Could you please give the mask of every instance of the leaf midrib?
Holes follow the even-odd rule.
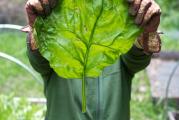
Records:
[[[95,30],[97,26],[98,21],[100,17],[102,14],[103,10],[103,6],[104,0],[102,0],[102,6],[98,16],[97,17],[92,30],[91,35],[90,33],[89,44],[88,43],[87,48],[84,60],[84,67],[83,74],[84,76],[82,77],[86,76],[86,67],[87,63],[90,50],[91,46],[92,46],[92,42]]]
[[[92,30],[91,35],[90,33],[89,44],[85,47],[87,47],[85,56],[84,61],[83,68],[84,66],[83,71],[81,79],[82,77],[82,112],[86,112],[86,79],[85,81],[86,77],[86,68],[89,55],[90,50],[92,43],[93,36],[96,28],[96,26],[101,15],[102,15],[103,7],[103,0],[102,1],[102,5],[99,15],[97,17]]]

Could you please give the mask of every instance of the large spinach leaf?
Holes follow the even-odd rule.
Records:
[[[62,0],[53,11],[51,15],[45,19],[39,17],[35,24],[36,38],[38,46],[42,55],[49,61],[51,66],[58,75],[64,78],[80,78],[82,81],[82,111],[85,112],[86,110],[85,83],[85,77],[98,77],[104,68],[114,63],[118,59],[120,55],[127,52],[131,47],[135,38],[139,35],[140,31],[137,27],[133,22],[132,18],[128,14],[128,9],[127,0]]]

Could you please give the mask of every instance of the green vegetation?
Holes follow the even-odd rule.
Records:
[[[0,116],[0,120],[18,120],[22,118],[29,120],[41,120],[44,115],[45,106],[38,105],[34,105],[27,102],[24,98],[27,97],[43,97],[43,85],[34,80],[32,76],[21,68],[15,64],[0,58]],[[131,112],[132,120],[163,120],[162,118],[163,110],[162,106],[153,106],[150,91],[150,85],[146,75],[144,71],[138,73],[133,81],[132,93],[131,106]],[[179,50],[179,38],[177,34],[176,30],[179,31],[179,13],[178,15],[179,7],[179,2],[176,0],[168,1],[170,0],[156,0],[160,3],[163,12],[162,17],[160,30],[166,33],[162,37],[163,46],[162,44],[162,50]],[[0,51],[7,53],[14,56],[18,58],[28,65],[30,65],[26,56],[26,38],[24,33],[20,33],[12,31],[0,31]],[[24,97],[18,102],[14,102],[13,97],[15,96]]]
[[[49,62],[54,70],[62,77],[67,78],[75,78],[92,77],[96,77],[100,75],[102,70],[106,67],[114,63],[120,54],[127,52],[131,47],[136,38],[140,35],[140,30],[128,14],[123,12],[128,10],[128,5],[122,0],[113,0],[113,2],[106,1],[102,2],[101,0],[91,1],[80,1],[70,2],[70,0],[64,0],[61,4],[56,7],[50,16],[43,20],[40,16],[36,21],[35,26],[37,42],[41,53]],[[76,11],[78,8],[80,12]]]
[[[133,80],[132,93],[131,98],[132,96],[131,103],[131,116],[132,120],[163,120],[162,116],[163,114],[163,109],[162,105],[159,105],[155,106],[152,102],[152,100],[150,92],[150,84],[145,70],[137,74]]]
[[[178,14],[179,8],[179,2],[176,0],[155,0],[160,4],[162,11],[161,25],[161,29],[169,32],[171,30],[179,30],[179,21],[178,23],[179,17],[179,12]]]
[[[178,23],[179,17],[179,12],[178,14],[179,8],[179,2],[176,0],[171,0],[173,1],[167,0],[155,0],[160,4],[162,11],[162,15],[161,22],[159,30],[160,30],[165,33],[163,34],[165,35],[161,35],[163,46],[162,45],[162,50],[169,51],[174,51],[179,50],[179,41],[178,43],[179,39],[179,21]]]
[[[12,94],[8,96],[0,95],[0,120],[44,120],[45,106],[44,106],[37,104],[30,104],[25,98],[19,99],[21,100],[14,99],[14,94],[13,96]]]
[[[20,67],[16,65],[16,64],[1,58],[0,59],[0,93],[9,94],[13,91],[16,96],[33,97],[41,97],[44,95],[38,91],[43,91],[43,85],[36,81],[34,79],[30,74]],[[15,57],[21,60],[21,61],[29,66],[30,66],[26,54],[26,38],[24,33],[20,33],[12,31],[0,31],[1,32],[0,37],[0,51],[6,53]]]
[[[19,119],[26,120],[43,120],[45,110],[45,106],[35,104],[31,104],[24,98],[31,97],[43,97],[43,85],[38,82],[27,72],[16,64],[1,58],[0,59],[0,120],[21,120]],[[0,52],[3,52],[13,56],[19,59],[24,63],[30,66],[26,54],[26,35],[23,33],[16,32],[12,31],[0,31],[1,32],[0,37]],[[14,96],[18,96],[23,98],[18,101],[14,101]]]

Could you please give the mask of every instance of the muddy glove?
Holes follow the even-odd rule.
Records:
[[[23,28],[22,29],[23,32],[25,32],[29,33],[29,42],[32,50],[38,49],[37,48],[36,44],[34,38],[34,37],[32,33],[33,32],[32,29],[34,23],[36,18],[38,17],[36,16],[39,16],[44,17],[44,18],[50,14],[52,9],[54,8],[57,3],[58,0],[28,0],[25,6],[27,16],[28,24],[28,25]]]
[[[158,4],[153,0],[128,0],[129,4],[130,4],[129,13],[133,16],[135,17],[135,23],[144,29],[144,31],[138,38],[135,43],[135,45],[139,48],[145,49],[144,50],[144,52],[149,54],[152,53],[156,53],[160,52],[161,48],[161,40],[159,35],[157,32],[158,27],[160,23],[160,20],[161,10]]]

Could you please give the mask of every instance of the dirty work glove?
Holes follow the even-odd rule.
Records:
[[[23,28],[22,29],[23,32],[25,32],[29,33],[29,41],[31,49],[33,50],[37,49],[36,43],[35,42],[34,37],[32,33],[33,33],[32,28],[36,18],[37,18],[37,16],[45,17],[49,15],[51,12],[51,11],[55,6],[58,0],[28,0],[25,6],[27,16],[28,24],[28,25]]]
[[[138,38],[135,43],[135,44],[138,48],[142,48],[143,49],[145,53],[151,54],[152,53],[156,53],[160,52],[161,48],[161,40],[159,34],[158,32],[157,34],[157,30],[160,23],[160,20],[161,10],[158,4],[153,0],[128,0],[129,4],[130,4],[129,11],[130,14],[135,17],[135,23],[144,29],[144,31]]]

